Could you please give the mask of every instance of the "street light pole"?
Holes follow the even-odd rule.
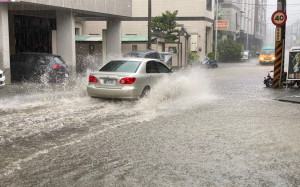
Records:
[[[215,55],[214,53],[215,57],[214,55],[215,60],[217,60],[217,46],[218,40],[217,42],[218,36],[217,37],[218,33],[218,23],[217,25],[218,21],[218,0],[216,0],[216,14],[215,29]]]
[[[151,4],[151,0],[148,0],[148,38],[147,49],[151,49],[151,15],[152,17],[151,13],[152,9]]]
[[[244,50],[248,50],[248,44],[249,30],[249,16],[248,14],[247,21],[247,31],[246,44],[246,49]]]

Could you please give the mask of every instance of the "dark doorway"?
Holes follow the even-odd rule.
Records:
[[[52,30],[56,30],[56,21],[55,19],[39,17],[31,16],[27,16],[15,15],[14,17],[15,29],[16,49],[16,53],[21,52],[42,52],[51,53],[52,51]]]

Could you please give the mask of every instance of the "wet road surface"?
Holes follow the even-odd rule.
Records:
[[[0,90],[0,186],[300,186],[300,145],[299,141],[300,127],[300,104],[278,102],[276,99],[287,94],[299,93],[300,89],[278,90],[265,88],[262,82],[271,66],[260,66],[254,61],[240,63],[220,64],[218,69],[211,70],[195,68],[188,68],[162,80],[151,92],[148,98],[137,101],[120,101],[89,98],[86,93],[87,78],[78,78],[64,85],[30,84],[14,85]]]

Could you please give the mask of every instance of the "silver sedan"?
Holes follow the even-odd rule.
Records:
[[[155,82],[165,74],[171,73],[170,69],[160,61],[155,59],[149,59],[141,58],[131,59],[124,59],[113,60],[103,66],[98,72],[94,72],[90,74],[89,79],[89,83],[87,87],[87,91],[88,95],[92,97],[109,98],[132,99],[137,99],[143,97],[151,88]]]

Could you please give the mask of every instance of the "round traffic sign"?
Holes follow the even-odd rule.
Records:
[[[277,26],[281,26],[285,24],[287,19],[287,16],[285,12],[281,10],[278,10],[274,12],[271,19],[272,19],[273,24]]]

